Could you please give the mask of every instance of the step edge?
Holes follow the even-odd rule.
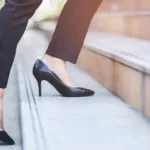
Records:
[[[24,117],[26,117],[26,113],[23,113],[24,112],[23,109],[24,109],[24,104],[26,104],[23,102],[25,100],[24,96],[26,96],[26,100],[28,99],[28,104],[32,102],[29,102],[29,97],[27,96],[29,94],[27,93],[28,91],[27,91],[27,88],[30,88],[25,86],[27,86],[27,83],[26,83],[27,81],[26,80],[27,80],[27,77],[25,77],[25,74],[23,74],[23,72],[21,71],[22,69],[21,69],[22,67],[21,67],[22,65],[21,61],[19,59],[17,63],[16,69],[17,68],[17,72],[18,72],[18,84],[19,84],[20,99],[21,99],[21,102],[20,102],[20,109],[21,109],[21,122],[22,123],[21,126],[22,126],[22,135],[23,137],[22,138],[23,139],[23,148],[25,150],[31,149],[31,145],[28,144],[31,143],[31,142],[28,141],[32,140],[32,144],[34,144],[32,145],[32,150],[37,150],[38,149],[38,150],[43,150],[42,146],[45,147],[45,145],[44,146],[45,142],[43,141],[44,138],[41,137],[40,140],[37,140],[37,138],[40,138],[36,136],[35,131],[34,131],[36,127],[36,131],[38,127],[37,127],[38,125],[34,123],[34,120],[32,120],[36,118],[34,114],[33,118],[32,117],[30,117],[30,121],[31,121],[30,130],[32,132],[32,134],[30,134],[30,136],[28,136],[27,130],[28,132],[29,126],[28,127],[26,127],[26,124],[24,124],[25,122],[23,120]],[[39,142],[36,141],[42,141],[43,144],[42,144],[42,146],[39,145]],[[29,113],[32,115],[33,115],[31,111],[35,111],[32,109],[33,110],[29,109],[30,112]],[[32,138],[29,140],[29,137],[32,136]],[[40,149],[38,148],[41,147]],[[24,88],[22,89],[22,88]],[[26,79],[25,78],[26,78]],[[31,95],[30,96],[31,96]],[[28,116],[29,117],[29,116]]]
[[[116,50],[111,51],[105,46],[97,46],[93,44],[91,44],[87,42],[86,41],[83,47],[90,50],[90,51],[95,52],[98,54],[100,54],[109,58],[116,61],[121,63],[134,69],[139,71],[150,75],[150,62],[141,58],[131,55],[127,53],[120,53],[116,52]],[[139,61],[140,60],[142,61]]]

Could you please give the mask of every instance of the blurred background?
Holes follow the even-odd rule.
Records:
[[[53,18],[57,17],[60,13],[60,12],[64,5],[66,1],[67,0],[44,0],[40,7],[39,8],[34,15],[32,19],[33,20],[40,21],[47,18]],[[5,0],[0,0],[0,9],[4,4]]]
[[[125,0],[127,1],[119,0],[104,0],[101,5],[94,17],[90,27],[91,28],[98,31],[102,31],[111,33],[115,33],[121,35],[135,37],[142,39],[149,40],[150,38],[150,28],[149,30],[150,20],[149,16],[150,14],[150,1],[148,0]],[[44,0],[42,4],[36,12],[32,19],[31,18],[32,22],[39,22],[46,19],[53,19],[58,17],[66,1],[67,0]],[[4,0],[0,0],[0,7],[2,7],[4,3]]]

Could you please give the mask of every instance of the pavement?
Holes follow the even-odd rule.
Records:
[[[93,90],[97,93],[92,97],[72,98],[67,98],[60,96],[58,92],[50,85],[46,82],[42,82],[43,92],[43,97],[38,97],[37,83],[32,74],[32,68],[34,63],[37,58],[41,58],[44,54],[48,45],[47,35],[37,30],[28,30],[21,41],[18,50],[16,62],[17,70],[19,78],[19,86],[21,113],[21,117],[23,145],[23,149],[40,150],[78,150],[101,150],[99,149],[108,150],[142,150],[140,149],[149,150],[150,148],[150,121],[137,111],[122,101],[122,100],[111,93],[104,88],[93,79],[85,72],[76,66],[69,63],[66,66],[71,77],[78,86],[82,86]],[[30,133],[30,138],[28,134],[28,133]]]

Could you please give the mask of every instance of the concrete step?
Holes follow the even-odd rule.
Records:
[[[18,81],[20,92],[19,90],[20,95],[20,99],[21,117],[22,131],[23,145],[23,149],[26,150],[30,149],[35,150],[44,150],[49,149],[46,147],[46,143],[45,138],[41,124],[41,120],[40,119],[38,110],[36,104],[35,97],[33,96],[33,92],[30,83],[30,81],[26,72],[27,71],[24,65],[21,63],[24,63],[18,60],[17,71],[18,69]]]
[[[90,28],[98,31],[105,32],[113,33],[126,36],[134,37],[147,40],[150,40],[150,29],[149,27],[150,23],[149,14],[150,16],[150,11],[140,11],[136,12],[132,11],[133,12],[111,12],[99,13],[101,12],[96,13],[91,23]]]
[[[50,85],[46,82],[42,83],[43,91],[43,96],[38,98],[38,93],[37,84],[32,74],[32,67],[36,59],[43,56],[47,47],[48,43],[47,39],[44,34],[38,31],[29,30],[25,35],[19,46],[18,53],[19,58],[17,64],[19,80],[21,107],[21,114],[23,137],[23,146],[24,150],[30,149],[47,150],[81,150],[85,149],[88,150],[97,150],[101,149],[118,150],[120,149],[125,150],[136,150],[140,149],[149,150],[150,146],[150,122],[140,113],[134,110],[120,99],[108,91],[100,85],[85,72],[77,67],[69,63],[67,65],[69,74],[78,86],[83,86],[95,90],[96,94],[92,97],[72,98],[67,98],[60,96],[58,92]]]
[[[78,65],[89,73],[106,88],[123,99],[124,101],[133,106],[147,116],[150,117],[150,96],[149,92],[150,88],[150,50],[149,52],[150,47],[150,43],[149,41],[117,35],[108,33],[100,32],[89,30],[89,31],[85,40],[83,49],[78,60]],[[53,33],[55,27],[55,23],[48,22],[44,22],[38,26],[43,31],[49,33]]]
[[[149,52],[150,46],[150,42],[133,38],[126,37],[120,36],[113,34],[104,33],[100,32],[90,31],[89,32],[85,41],[84,47],[79,59],[78,64],[87,71],[104,86],[111,91],[120,97],[126,102],[130,104],[147,116],[150,117],[150,108],[149,110],[150,102],[150,96],[149,92],[150,88],[150,50]],[[94,60],[90,62],[88,60]]]

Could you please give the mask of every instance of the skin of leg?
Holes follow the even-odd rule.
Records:
[[[4,89],[0,88],[0,129],[3,129],[3,101],[4,93]]]
[[[49,68],[50,69],[54,71],[63,82],[67,85],[71,87],[75,87],[75,85],[71,78],[69,76],[67,72],[66,61],[63,60],[58,58],[53,57],[49,55],[45,54],[43,58],[42,59],[42,60]]]
[[[76,61],[82,46],[91,21],[96,11],[100,4],[101,4],[102,0],[94,0],[90,1],[82,0],[75,0],[77,1],[72,0],[68,0],[62,11],[55,31],[53,35],[52,40],[45,55],[42,60],[47,66],[55,72],[64,83],[72,87],[76,86],[75,85],[68,75],[66,68],[66,61],[71,61],[69,62],[75,63]]]

